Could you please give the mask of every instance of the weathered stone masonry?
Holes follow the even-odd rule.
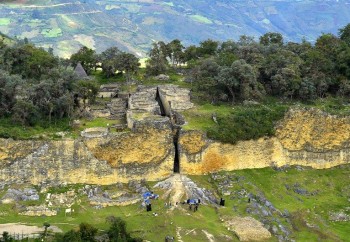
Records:
[[[84,183],[105,185],[120,182],[126,182],[132,179],[160,180],[172,175],[174,167],[175,149],[173,141],[173,129],[168,117],[154,121],[147,119],[135,122],[132,132],[103,135],[102,137],[93,137],[87,136],[75,140],[71,139],[52,141],[33,140],[29,141],[17,141],[9,139],[0,139],[0,184],[21,183],[39,184],[44,183],[55,185],[63,183]],[[204,133],[197,131],[181,131],[179,135],[178,146],[181,173],[198,175],[221,170],[229,170],[266,167],[272,165],[280,166],[287,165],[303,165],[322,169],[350,162],[350,118],[332,116],[316,110],[297,109],[289,111],[277,127],[276,137],[239,142],[235,145],[224,144],[207,139]]]

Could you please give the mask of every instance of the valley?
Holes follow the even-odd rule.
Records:
[[[60,0],[39,0],[34,1],[13,1],[0,4],[0,32],[12,36],[16,36],[21,39],[27,38],[39,46],[46,48],[52,47],[55,53],[62,57],[68,57],[83,45],[101,52],[111,46],[115,46],[143,57],[146,55],[152,42],[156,40],[169,41],[180,37],[186,46],[198,43],[209,38],[221,40],[233,39],[237,40],[242,35],[257,37],[267,32],[280,32],[289,41],[300,41],[304,38],[308,41],[314,42],[320,34],[329,32],[336,34],[335,30],[347,24],[350,20],[349,2],[345,0],[335,2],[331,1],[282,1],[252,1],[244,4],[240,1],[187,1],[167,2],[155,0],[135,1],[121,1],[117,0],[105,1],[84,1],[68,2]]]

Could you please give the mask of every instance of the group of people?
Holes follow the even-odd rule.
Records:
[[[199,206],[201,202],[200,199],[189,199],[185,202],[187,202],[188,205],[189,203],[189,210],[194,212],[198,211]]]

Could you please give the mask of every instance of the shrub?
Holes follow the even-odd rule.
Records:
[[[274,135],[275,131],[274,126],[277,121],[283,118],[285,111],[286,113],[287,108],[283,106],[278,106],[273,108],[259,107],[244,108],[238,111],[233,111],[230,115],[222,116],[219,115],[217,118],[218,124],[208,130],[208,137],[212,139],[218,140],[227,143],[235,143],[240,140],[246,140],[255,139],[266,136],[270,136]]]

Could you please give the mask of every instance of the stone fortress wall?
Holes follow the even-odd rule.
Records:
[[[181,173],[199,175],[222,170],[261,168],[270,166],[297,165],[309,166],[319,169],[327,168],[350,162],[350,118],[333,116],[314,109],[294,109],[289,111],[276,127],[276,136],[271,138],[262,138],[257,140],[241,141],[234,145],[217,142],[208,139],[204,133],[199,131],[179,131],[176,150],[174,143],[174,126],[170,117],[161,116],[161,108],[155,100],[158,94],[162,103],[166,102],[169,106],[163,109],[173,111],[177,111],[193,106],[189,98],[189,90],[178,88],[174,86],[148,88],[140,87],[139,92],[147,93],[147,98],[132,94],[129,99],[128,122],[133,131],[128,132],[110,133],[105,130],[86,130],[79,139],[69,139],[45,141],[41,140],[28,140],[24,141],[7,139],[0,139],[0,184],[23,183],[39,184],[43,183],[55,185],[63,183],[81,183],[105,185],[137,179],[160,180],[170,176],[173,172],[174,168],[175,153],[178,152]],[[95,132],[102,133],[104,135],[94,135]]]

